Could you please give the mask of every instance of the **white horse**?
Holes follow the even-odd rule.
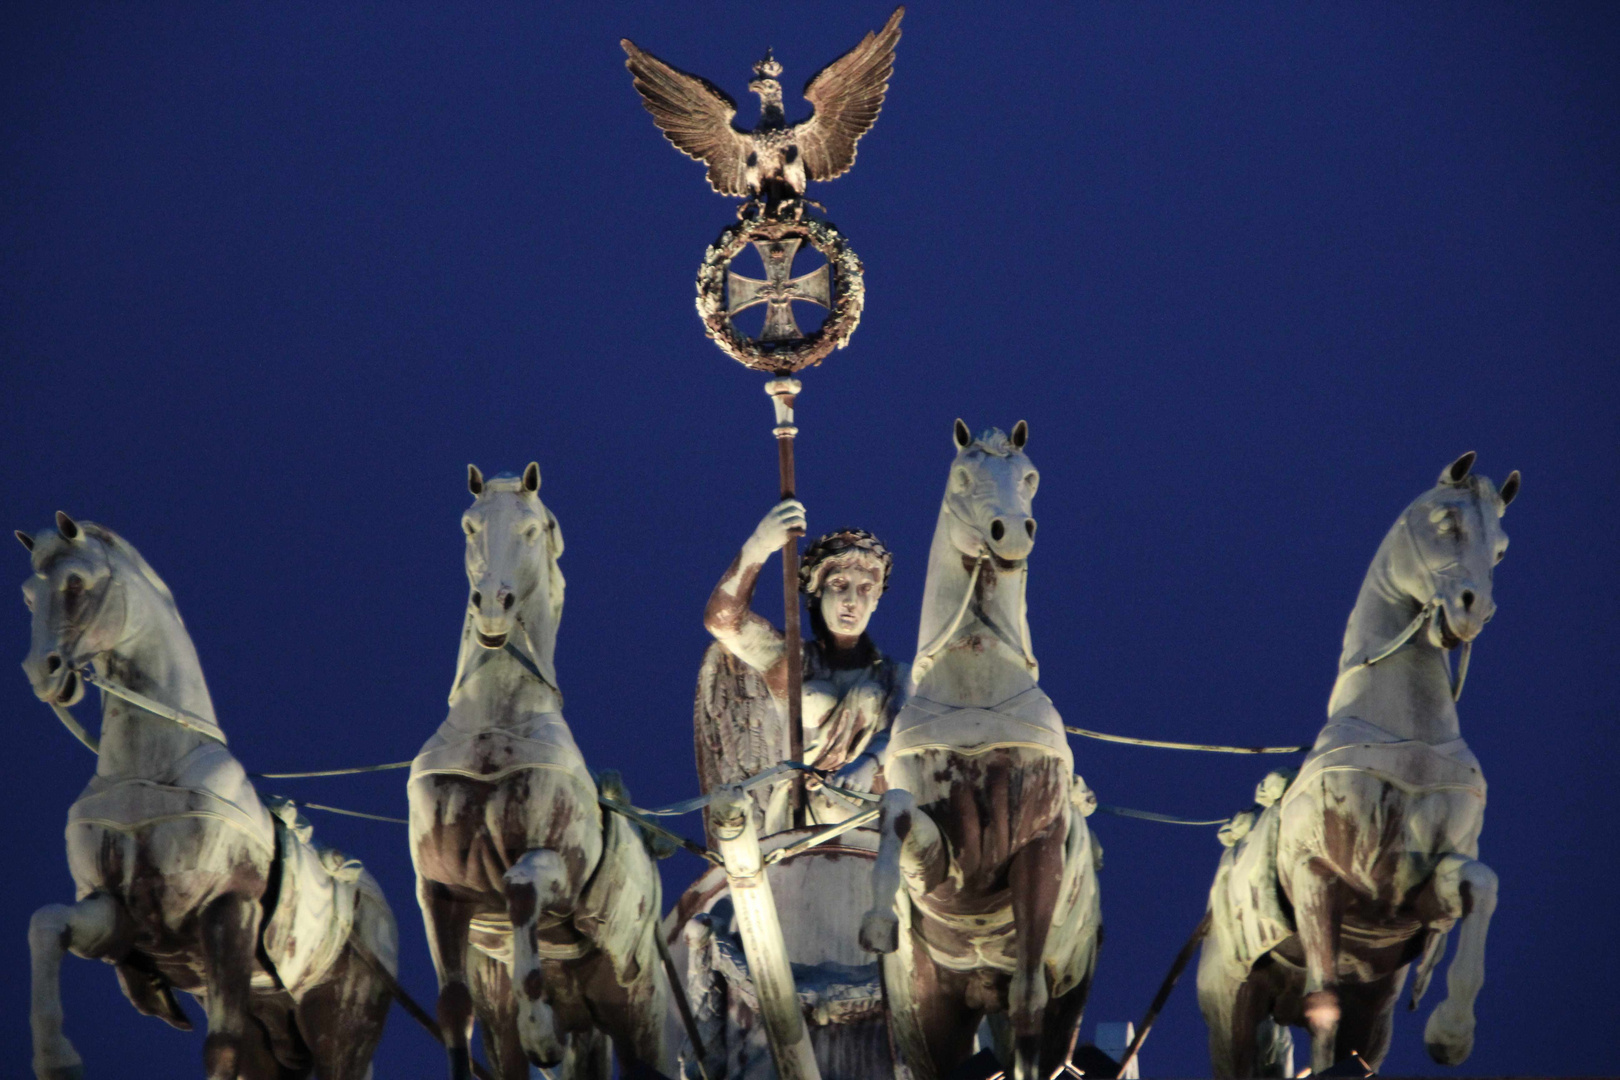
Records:
[[[411,842],[420,902],[439,983],[438,1014],[455,1080],[470,1077],[469,1041],[475,1012],[494,1071],[505,1080],[527,1080],[527,1061],[548,1067],[564,1063],[563,1076],[607,1080],[611,1069],[608,1035],[623,1055],[671,1072],[663,1032],[669,990],[654,941],[661,902],[658,872],[637,828],[598,805],[598,792],[628,802],[614,773],[593,780],[563,718],[553,659],[565,585],[558,563],[564,545],[557,520],[539,500],[540,468],[531,462],[520,477],[485,478],[469,465],[469,488],[476,500],[462,517],[470,592],[448,717],[414,761],[408,786]]]
[[[365,1079],[390,1005],[398,936],[393,917],[375,882],[357,864],[312,847],[291,813],[272,816],[225,745],[194,648],[168,589],[131,545],[106,528],[59,514],[49,535],[16,534],[32,554],[33,575],[22,589],[33,616],[32,646],[24,665],[37,696],[62,712],[80,699],[90,678],[105,691],[96,775],[70,808],[65,840],[78,903],[42,907],[31,920],[33,1066],[40,1080],[68,1080],[82,1075],[82,1060],[64,1033],[59,981],[64,952],[113,962],[125,994],[139,1011],[190,1031],[173,990],[200,997],[207,1013],[204,1067],[210,1080],[320,1076],[324,1080]]]
[[[884,954],[884,983],[897,1040],[907,1065],[920,1080],[947,1076],[971,1055],[980,1019],[990,1014],[1003,1060],[1012,1057],[1017,1080],[1050,1077],[1070,1052],[1092,977],[1101,926],[1094,841],[1083,818],[1096,805],[1077,775],[1060,717],[1038,684],[1026,612],[1027,563],[1037,527],[1030,508],[1039,477],[1024,450],[1029,430],[1021,420],[1009,436],[993,429],[975,439],[960,419],[954,427],[956,451],[930,554],[912,697],[894,723],[887,755],[882,840],[874,881],[874,908],[862,922],[861,943]]]
[[[1428,1019],[1424,1038],[1431,1057],[1443,1064],[1460,1064],[1472,1050],[1475,999],[1482,985],[1486,932],[1496,901],[1497,877],[1477,856],[1487,788],[1477,761],[1460,736],[1456,707],[1472,642],[1494,613],[1492,575],[1508,544],[1499,520],[1521,486],[1517,471],[1499,489],[1471,471],[1471,452],[1443,469],[1438,486],[1413,501],[1388,532],[1369,568],[1347,627],[1327,723],[1287,791],[1270,790],[1249,832],[1225,855],[1211,897],[1212,921],[1197,980],[1216,1076],[1285,1075],[1291,1043],[1283,1024],[1302,1025],[1312,1033],[1312,1070],[1321,1071],[1355,1052],[1376,1068],[1388,1051],[1394,1007],[1410,963],[1419,962],[1410,1004],[1415,1009],[1444,951],[1448,931],[1460,922],[1458,947],[1447,976],[1449,995]],[[1446,653],[1459,651],[1454,678]]]

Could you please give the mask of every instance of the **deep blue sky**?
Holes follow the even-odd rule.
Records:
[[[1492,785],[1482,855],[1503,880],[1470,1074],[1611,1072],[1618,998],[1613,819],[1617,629],[1616,344],[1620,333],[1620,9],[1598,4],[912,6],[888,103],[852,174],[814,190],[867,262],[868,312],[850,348],[805,375],[799,474],[813,529],[871,527],[897,552],[896,580],[873,624],[880,645],[905,658],[913,651],[924,561],[959,414],[975,428],[1027,419],[1042,483],[1030,598],[1044,687],[1071,723],[1167,738],[1305,743],[1321,725],[1344,620],[1376,544],[1402,507],[1467,448],[1487,475],[1525,474],[1496,588],[1500,614],[1477,646],[1461,721]],[[459,527],[466,461],[496,473],[536,460],[567,539],[568,602],[558,657],[569,721],[592,766],[620,768],[643,805],[691,795],[690,707],[706,593],[774,495],[775,464],[763,381],[714,350],[691,309],[697,261],[733,211],[656,132],[622,69],[621,35],[745,98],[750,63],[773,44],[789,91],[886,17],[884,5],[345,5],[8,5],[0,25],[0,522],[39,529],[58,507],[126,534],[174,588],[234,750],[250,769],[321,767],[410,757],[443,717],[465,594]],[[0,681],[10,765],[0,1010],[14,1068],[25,1061],[27,912],[70,895],[60,824],[92,765],[13,670]],[[1087,1023],[1138,1017],[1200,910],[1220,849],[1211,832],[1099,818],[1107,938]],[[1262,762],[1085,744],[1075,762],[1104,801],[1202,818],[1246,806]],[[67,963],[68,1024],[96,1077],[195,1072],[202,1044],[132,1012],[102,965]],[[400,828],[321,815],[317,835],[363,857],[384,883],[402,923],[405,982],[426,1001],[433,987]],[[1192,1075],[1208,1068],[1189,976],[1143,1054],[1152,1075]],[[390,775],[277,786],[319,801],[402,814],[403,781]],[[399,1012],[378,1056],[378,1076],[438,1076],[441,1057]],[[1431,1073],[1418,1018],[1401,1013],[1388,1073]],[[0,625],[0,657],[25,654],[27,614],[18,602]],[[667,901],[696,873],[684,856],[665,865]]]

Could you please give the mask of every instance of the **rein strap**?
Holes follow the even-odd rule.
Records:
[[[120,698],[137,707],[168,719],[193,732],[216,739],[223,744],[227,742],[225,735],[218,725],[194,714],[162,704],[139,693],[112,682],[100,679],[90,665],[77,670],[79,675],[88,685],[94,686],[104,693]]]

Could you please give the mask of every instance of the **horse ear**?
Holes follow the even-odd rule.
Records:
[[[1443,470],[1439,480],[1440,484],[1453,486],[1461,483],[1468,475],[1471,470],[1477,455],[1473,450],[1462,455]]]
[[[475,496],[481,495],[484,487],[484,477],[476,465],[468,464],[468,487],[471,494]]]
[[[1504,510],[1518,494],[1521,486],[1521,476],[1518,470],[1513,470],[1504,481],[1498,493]]]
[[[958,449],[965,449],[972,441],[970,430],[963,420],[959,418],[955,420],[953,431],[955,444]]]
[[[64,512],[57,511],[55,517],[56,525],[60,534],[69,541],[77,541],[81,536],[81,531],[78,524]]]
[[[1020,420],[1015,424],[1010,437],[1011,445],[1018,450],[1022,450],[1027,443],[1028,435],[1028,426],[1026,421]]]
[[[540,487],[540,470],[537,462],[530,462],[522,474],[523,488],[530,493],[536,493]]]
[[[19,541],[29,552],[33,552],[35,546],[35,542],[32,536],[27,533],[20,530],[14,530],[14,534]]]

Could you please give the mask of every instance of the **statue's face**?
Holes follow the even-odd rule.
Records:
[[[825,577],[819,599],[821,615],[829,631],[837,638],[858,638],[865,631],[884,589],[879,570],[859,565],[836,567]]]

